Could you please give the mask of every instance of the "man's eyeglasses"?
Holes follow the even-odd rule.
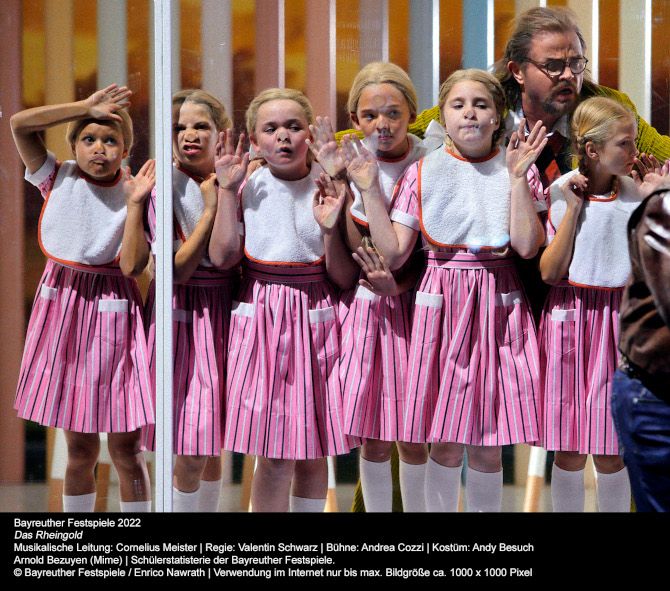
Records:
[[[577,75],[583,73],[589,60],[584,57],[574,57],[567,60],[556,59],[552,59],[542,63],[537,62],[527,57],[525,61],[530,62],[548,75],[552,77],[560,76],[564,71],[567,65],[573,74]]]

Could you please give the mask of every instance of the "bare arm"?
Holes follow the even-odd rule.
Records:
[[[114,84],[97,91],[84,100],[68,103],[42,106],[21,111],[12,116],[10,122],[15,143],[20,156],[29,173],[35,173],[46,160],[47,150],[38,132],[43,130],[67,122],[87,118],[122,120],[115,112],[127,106],[131,91],[125,87],[119,87]]]
[[[348,190],[345,200],[344,211],[344,221],[346,242],[349,249],[353,252],[362,245],[363,234],[360,228],[349,213],[353,202],[353,198],[350,190]]]
[[[314,194],[313,207],[314,217],[321,229],[324,239],[325,261],[328,275],[333,282],[342,289],[348,289],[354,285],[359,272],[358,267],[352,259],[342,236],[340,219],[347,189],[345,181],[334,181],[327,175],[322,173],[316,181],[317,189]]]
[[[244,135],[240,135],[236,148],[233,148],[232,130],[228,130],[221,133],[217,147],[216,174],[219,185],[217,209],[209,244],[209,253],[210,259],[215,266],[222,268],[230,268],[239,263],[243,255],[243,241],[239,233],[237,215],[237,194],[246,174],[249,163],[249,154],[243,151]]]
[[[544,251],[540,260],[540,270],[543,281],[549,284],[554,285],[560,282],[567,272],[572,258],[578,220],[584,202],[582,195],[586,191],[587,179],[581,175],[574,175],[561,188],[567,203],[567,209],[552,241]],[[580,192],[579,196],[576,191]]]
[[[390,219],[378,177],[378,166],[376,158],[366,149],[357,137],[346,136],[343,141],[342,147],[347,163],[347,170],[351,179],[361,193],[372,239],[378,252],[383,256],[391,270],[395,270],[401,267],[408,258],[416,238],[416,232],[400,224],[393,223]]]
[[[175,254],[174,261],[174,282],[179,283],[184,283],[191,277],[206,254],[216,214],[218,197],[215,174],[211,174],[200,186],[204,204],[204,210],[191,235],[181,246]]]
[[[155,183],[155,160],[148,160],[142,167],[136,176],[132,177],[129,171],[126,172],[126,178],[123,183],[123,188],[126,199],[127,212],[119,260],[121,270],[124,275],[130,277],[138,276],[145,268],[149,258],[150,250],[144,231],[144,212],[146,200]]]
[[[524,132],[525,120],[521,119],[519,130],[512,134],[506,153],[506,159],[511,185],[510,240],[511,247],[524,259],[533,258],[544,241],[544,230],[534,207],[527,176],[528,171],[544,148],[547,142],[545,129],[540,120],[536,124],[527,138]]]

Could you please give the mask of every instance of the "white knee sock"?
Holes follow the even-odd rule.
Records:
[[[426,512],[426,498],[425,494],[426,486],[426,463],[416,465],[407,463],[401,460],[399,461],[399,478],[404,512]]]
[[[185,492],[180,490],[173,486],[172,493],[173,507],[172,511],[176,513],[189,512],[197,512],[199,509],[199,503],[200,489],[193,492]]]
[[[443,466],[431,458],[428,459],[426,471],[426,510],[429,512],[457,512],[461,480],[462,466],[454,467]]]
[[[480,472],[468,467],[466,477],[466,494],[467,508],[468,512],[501,512],[502,495],[503,475],[502,470],[492,473]]]
[[[631,491],[629,478],[627,469],[625,467],[621,470],[611,474],[607,474],[596,472],[597,495],[599,512],[630,512],[631,506]]]
[[[96,492],[82,495],[67,495],[63,494],[62,498],[63,506],[63,512],[94,512],[94,510],[96,499]]]
[[[203,512],[218,512],[222,481],[221,479],[213,481],[201,480],[200,482],[198,506],[198,511]]]
[[[555,512],[584,512],[584,502],[585,498],[584,483],[584,470],[572,471],[563,470],[554,463],[552,469],[551,491],[553,510]]]
[[[151,499],[146,501],[138,501],[128,502],[120,501],[120,506],[121,512],[126,513],[138,513],[151,512],[152,504]]]
[[[319,499],[315,499],[295,496],[291,495],[289,499],[289,511],[292,513],[320,513],[324,512],[326,502],[326,498]]]
[[[360,461],[360,476],[364,501],[366,512],[392,512],[392,485],[391,464],[390,460],[383,462],[372,462],[367,460],[361,456]]]

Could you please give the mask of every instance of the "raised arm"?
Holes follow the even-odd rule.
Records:
[[[346,172],[346,163],[342,153],[336,141],[329,118],[327,117],[317,117],[315,124],[308,125],[312,138],[305,140],[313,156],[327,174],[332,178],[337,179],[341,179]]]
[[[552,285],[558,284],[567,273],[572,257],[577,225],[584,200],[583,196],[587,187],[587,178],[580,174],[576,174],[568,179],[560,189],[565,197],[567,204],[567,209],[553,239],[542,255],[540,261],[540,270],[543,281]]]
[[[134,277],[140,274],[145,268],[149,259],[150,249],[144,231],[144,211],[147,198],[155,184],[155,160],[148,160],[134,178],[127,169],[123,185],[124,194],[126,199],[127,214],[119,259],[120,269],[125,276]]]
[[[88,118],[115,120],[120,121],[121,117],[115,112],[129,105],[128,99],[132,93],[127,87],[114,84],[95,92],[84,100],[68,103],[37,107],[18,112],[10,118],[10,123],[15,143],[20,156],[29,173],[37,172],[46,159],[47,151],[39,132],[48,128],[71,121]]]
[[[230,268],[239,263],[243,255],[243,241],[240,236],[237,217],[238,207],[238,191],[245,177],[249,163],[249,154],[244,152],[244,134],[240,135],[236,148],[233,147],[233,141],[232,130],[226,130],[220,134],[217,146],[217,158],[215,162],[216,175],[219,185],[216,214],[209,243],[209,254],[211,262],[216,266],[222,268]]]
[[[200,186],[204,207],[203,213],[192,233],[175,254],[174,261],[174,282],[179,283],[184,283],[191,277],[207,252],[210,238],[217,210],[218,194],[216,176],[213,172]]]
[[[347,164],[347,171],[351,180],[361,193],[372,239],[378,252],[383,256],[391,270],[395,270],[401,267],[409,256],[416,237],[416,232],[400,224],[394,224],[390,219],[378,177],[378,164],[374,155],[369,152],[358,138],[354,136],[346,136],[342,143],[342,148]]]
[[[314,217],[321,229],[324,240],[326,270],[330,279],[341,289],[348,289],[354,285],[359,272],[358,266],[353,261],[342,237],[340,220],[347,190],[347,186],[344,181],[331,179],[328,175],[322,173],[316,181],[317,188],[314,194],[313,207]]]
[[[537,122],[527,137],[524,132],[525,126],[525,119],[521,119],[519,129],[512,134],[506,153],[506,160],[511,187],[510,239],[511,247],[524,259],[533,258],[544,241],[544,231],[534,206],[527,177],[528,171],[546,145],[546,130],[541,121]]]

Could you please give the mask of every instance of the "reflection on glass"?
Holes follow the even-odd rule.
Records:
[[[96,4],[86,0],[23,0],[21,6],[23,13],[23,68],[22,79],[24,108],[87,97],[98,85],[98,45]],[[149,122],[151,88],[150,61],[150,2],[146,0],[126,0],[127,39],[126,54],[128,78],[125,82],[133,92],[131,112],[135,128],[135,143],[127,163],[135,173],[150,155],[152,131]],[[232,40],[222,39],[221,43],[229,42],[233,71],[230,81],[232,104],[226,106],[237,132],[243,128],[243,114],[254,93],[254,66],[261,57],[263,33],[255,29],[256,2],[252,0],[231,0]],[[50,486],[38,485],[2,504],[3,508],[21,510],[58,510],[60,478],[48,478],[59,459],[59,438],[32,423],[25,423],[25,479],[30,482],[49,482]],[[360,65],[361,45],[360,0],[339,0],[336,5],[337,33],[336,93],[337,97],[337,126],[340,130],[350,125],[345,107],[347,92]],[[670,25],[670,5],[666,2],[652,3],[652,87],[651,123],[660,133],[667,133],[670,116],[669,97],[670,50],[667,32]],[[203,54],[209,49],[202,44],[202,0],[181,0],[180,7],[181,88],[203,86]],[[24,300],[21,308],[6,313],[28,316],[33,305],[33,297],[46,261],[37,245],[37,228],[42,202],[37,189],[24,182],[25,229]],[[320,33],[306,30],[304,19],[306,0],[286,3],[286,84],[305,90],[306,36]],[[616,88],[619,83],[619,0],[600,0],[599,79],[602,84]],[[440,5],[440,76],[442,80],[461,64],[462,42],[461,25],[465,3],[460,0],[441,0]],[[407,24],[412,4],[406,0],[389,0],[389,59],[407,69],[411,47]],[[510,0],[495,0],[495,58],[501,55],[517,2]],[[45,134],[47,146],[62,159],[70,158],[69,149],[63,142],[64,129],[60,127]],[[113,474],[108,499],[104,493],[98,496],[98,507],[116,510],[118,506],[118,484]],[[145,275],[139,279],[143,297],[147,294],[150,276]],[[16,174],[3,163],[1,172],[6,176]],[[7,475],[0,490],[9,489]],[[366,30],[374,30],[379,23],[367,24]],[[15,392],[4,392],[3,396],[13,398]],[[10,116],[3,104],[3,117]]]

